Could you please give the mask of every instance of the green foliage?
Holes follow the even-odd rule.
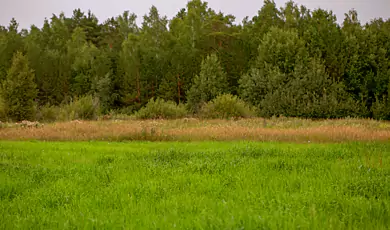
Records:
[[[268,117],[278,115],[297,117],[326,118],[336,118],[350,116],[366,116],[364,112],[365,108],[351,98],[345,90],[343,84],[332,79],[328,74],[325,66],[321,60],[316,58],[310,58],[303,42],[298,36],[297,32],[293,30],[284,30],[273,28],[264,37],[259,47],[259,56],[256,64],[248,73],[243,75],[239,82],[240,84],[241,95],[243,99],[257,106],[262,116]]]
[[[92,90],[95,91],[95,95],[99,100],[101,111],[102,112],[104,113],[108,111],[112,103],[111,93],[112,83],[111,74],[107,73],[104,77],[100,78],[95,78],[93,82],[92,83]]]
[[[58,106],[54,106],[46,105],[40,107],[37,115],[37,119],[42,122],[68,121],[77,120],[96,120],[101,113],[99,99],[90,95],[78,98],[77,97],[69,103]]]
[[[135,104],[137,105],[124,107],[116,111],[119,114],[130,115],[128,116],[132,115],[140,109],[143,107],[139,104]]]
[[[46,104],[56,106],[68,104],[71,98],[91,95],[99,99],[101,111],[105,113],[111,110],[117,111],[126,108],[138,109],[151,98],[159,98],[186,104],[190,113],[198,113],[203,105],[221,94],[231,93],[260,108],[263,115],[281,113],[286,115],[319,118],[350,116],[385,118],[387,104],[383,98],[388,98],[390,78],[390,20],[374,19],[364,25],[359,22],[358,13],[354,10],[347,12],[341,26],[332,11],[321,9],[310,10],[304,6],[290,1],[278,8],[274,0],[265,0],[263,6],[253,18],[245,18],[240,26],[234,23],[234,16],[214,11],[205,1],[191,0],[170,20],[153,6],[143,18],[141,27],[137,26],[137,16],[129,11],[100,23],[91,11],[86,12],[76,9],[71,17],[66,17],[63,13],[44,20],[42,28],[33,26],[28,30],[19,30],[17,21],[13,18],[7,26],[0,26],[0,84],[4,83],[16,52],[23,52],[35,76],[33,80],[37,88],[36,107],[44,109]],[[310,68],[319,69],[320,77],[308,78],[308,74],[316,76]],[[321,67],[311,67],[314,59]]]
[[[95,73],[95,69],[103,63],[95,63],[99,55],[99,51],[94,45],[87,42],[86,33],[80,28],[76,28],[72,35],[72,40],[68,44],[68,53],[71,58],[72,62],[71,67],[72,71],[73,79],[72,89],[74,96],[83,96],[91,93],[93,81],[95,76],[98,76],[98,74],[104,74],[102,69],[99,73]]]
[[[135,117],[139,119],[175,119],[184,117],[187,115],[187,111],[184,105],[180,104],[178,105],[174,102],[170,101],[166,101],[162,99],[158,98],[156,100],[153,98],[149,100],[149,101],[145,106],[135,113]]]
[[[87,96],[76,98],[70,102],[70,103],[63,106],[61,106],[59,114],[59,120],[63,120],[67,121],[72,120],[93,120],[97,119],[100,113],[100,108],[99,99],[94,97],[90,95],[87,95]]]
[[[16,121],[27,120],[35,120],[35,100],[37,93],[36,86],[34,80],[34,75],[33,71],[29,68],[28,59],[20,52],[16,52],[12,60],[12,65],[7,74],[7,77],[3,84],[2,96],[3,96],[7,110],[7,114],[9,118]]]
[[[271,82],[278,82],[278,78],[279,79],[286,77],[277,70],[273,70],[271,69],[267,71],[263,69],[252,68],[247,73],[243,75],[239,81],[240,96],[244,100],[258,107],[260,103],[268,93],[270,88],[272,89],[275,85]],[[266,76],[274,76],[271,80]],[[267,81],[272,80],[274,81]]]
[[[340,100],[340,92],[335,91],[329,94],[324,92],[322,95],[312,94],[305,94],[293,93],[293,91],[284,91],[279,89],[270,94],[268,94],[261,103],[260,106],[261,110],[260,115],[266,117],[277,116],[281,115],[291,117],[318,118],[334,118],[359,117],[364,112],[358,113],[361,111],[365,111],[365,109],[359,107],[361,106],[350,98],[344,100]]]
[[[242,118],[247,118],[255,116],[254,110],[246,103],[242,100],[237,97],[230,94],[225,94],[218,96],[214,99],[206,104],[201,108],[200,115],[202,118],[219,119]]]
[[[340,118],[349,116],[354,117],[361,115],[363,113],[358,109],[364,109],[355,102],[354,102],[344,90],[342,84],[334,82],[327,74],[323,65],[316,60],[312,60],[308,66],[298,65],[292,75],[289,75],[289,80],[286,81],[286,75],[279,72],[273,72],[274,75],[269,75],[269,84],[267,94],[260,103],[261,115],[266,116],[280,115],[296,117],[327,118]]]
[[[0,91],[0,121],[5,121],[9,120],[7,118],[7,110],[5,101],[2,97],[1,88]]]
[[[223,70],[218,59],[217,55],[213,54],[209,56],[202,62],[201,71],[199,75],[195,76],[193,84],[191,88],[187,93],[187,106],[191,112],[198,112],[203,103],[206,103],[219,95],[224,93],[228,93],[228,85],[226,73]]]
[[[126,40],[122,44],[122,49],[119,55],[119,59],[120,63],[119,67],[123,74],[118,77],[114,83],[115,83],[119,93],[118,98],[119,103],[123,106],[123,105],[128,106],[132,102],[141,102],[141,76],[140,72],[141,70],[140,49],[139,38],[133,34],[129,34]]]
[[[388,50],[386,50],[388,46],[388,42],[384,42],[383,31],[388,35],[385,35],[386,39],[390,38],[389,30],[390,20],[385,23],[381,20],[375,20],[368,24],[364,28],[360,25],[357,12],[352,9],[346,16],[342,30],[343,34],[345,37],[344,44],[346,55],[345,71],[343,77],[344,82],[346,86],[346,90],[352,94],[356,100],[359,100],[369,108],[373,105],[377,97],[381,98],[388,95],[389,74],[390,74],[389,62],[390,58]]]
[[[381,101],[377,98],[372,107],[373,118],[375,119],[382,120],[390,120],[390,103],[388,98],[387,97],[383,97]]]
[[[266,69],[270,67],[270,66],[278,68],[282,73],[288,74],[293,72],[296,65],[301,64],[307,64],[309,56],[303,40],[299,36],[297,31],[293,29],[285,30],[274,27],[272,27],[268,33],[264,35],[258,48],[259,56],[258,54],[257,60],[254,66],[261,69]]]
[[[296,67],[300,68],[308,63],[308,54],[303,41],[299,38],[296,30],[285,30],[273,27],[268,33],[264,35],[258,48],[259,54],[253,66],[247,73],[243,75],[239,81],[240,95],[244,100],[249,102],[254,105],[259,105],[264,99],[266,95],[271,93],[279,87],[284,91],[285,84],[294,79],[294,72]],[[302,89],[298,89],[304,93],[305,93]]]
[[[21,35],[18,30],[19,25],[16,20],[12,18],[7,28],[7,29],[0,30],[0,82],[1,82],[6,79],[7,73],[8,71],[11,67],[13,60],[13,59],[15,52],[24,50],[23,49],[23,39]]]
[[[60,107],[56,106],[50,106],[48,103],[47,105],[41,106],[38,111],[37,114],[37,120],[41,122],[45,122],[48,123],[58,121],[62,120],[59,118],[63,115],[59,113],[61,112],[61,111]]]
[[[241,33],[244,43],[245,41],[246,54],[250,57],[248,61],[248,67],[254,64],[258,55],[258,48],[264,35],[269,32],[272,27],[283,27],[283,21],[281,17],[281,13],[273,0],[264,0],[264,3],[261,9],[259,10],[257,15],[250,20],[246,19],[244,21],[244,27]]]
[[[301,33],[303,34],[302,38],[306,42],[309,53],[313,57],[321,58],[327,68],[327,72],[332,79],[336,79],[340,77],[344,70],[344,64],[346,59],[345,54],[346,47],[343,47],[343,37],[340,26],[337,24],[337,20],[335,15],[331,11],[327,11],[322,9],[316,9],[311,13],[311,17],[304,20],[304,27]]]
[[[70,92],[72,89],[70,85],[72,80],[71,71],[71,58],[68,52],[68,44],[71,38],[71,33],[65,24],[67,20],[63,14],[58,17],[53,15],[50,22],[46,19],[42,29],[32,26],[27,36],[25,36],[24,43],[24,49],[29,60],[30,66],[34,71],[36,77],[35,81],[37,85],[39,105],[49,104],[58,105],[60,104],[70,96]]]

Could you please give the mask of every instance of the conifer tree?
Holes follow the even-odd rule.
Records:
[[[12,119],[17,121],[26,120],[33,120],[35,117],[35,100],[37,93],[36,85],[34,81],[34,73],[30,68],[28,62],[27,57],[20,52],[16,52],[12,60],[12,64],[7,74],[7,77],[3,84],[3,97],[6,105],[8,117]]]
[[[201,71],[199,75],[195,76],[193,84],[189,91],[187,92],[188,104],[189,109],[193,112],[197,112],[200,107],[203,103],[207,102],[213,99],[221,94],[227,93],[228,87],[227,75],[222,68],[218,59],[217,55],[211,54],[203,61],[201,67]]]

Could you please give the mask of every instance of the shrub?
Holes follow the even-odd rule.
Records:
[[[260,116],[265,117],[269,117],[282,115],[288,117],[319,118],[328,118],[332,119],[335,118],[356,117],[360,114],[365,114],[365,108],[347,95],[343,92],[334,91],[329,93],[330,94],[325,93],[321,95],[313,93],[308,93],[296,91],[287,91],[280,89],[266,95],[265,99],[261,102],[260,106],[261,111]]]
[[[121,114],[128,115],[132,115],[138,110],[142,108],[142,106],[138,103],[135,104],[131,106],[128,106],[121,108],[116,111],[116,113]]]
[[[389,120],[390,118],[390,106],[388,106],[389,103],[387,98],[385,97],[384,96],[382,100],[379,100],[377,97],[371,108],[372,114],[373,114],[373,118],[379,120]]]
[[[134,112],[132,113],[128,113],[126,112],[121,109],[119,110],[111,110],[107,113],[100,117],[101,120],[131,120],[135,119]]]
[[[325,66],[321,60],[311,59],[307,64],[297,63],[291,71],[283,71],[277,66],[266,65],[263,69],[252,69],[249,73],[241,78],[240,83],[241,97],[245,100],[257,106],[260,112],[259,116],[267,117],[283,115],[289,117],[322,118],[340,118],[350,116],[355,117],[366,114],[366,108],[352,99],[345,89],[344,85],[332,79],[327,72]]]
[[[239,117],[246,118],[255,116],[255,110],[250,106],[236,96],[229,94],[224,94],[217,97],[203,106],[200,113],[200,117],[205,118],[215,119],[217,118],[222,119],[237,118]]]
[[[138,112],[135,113],[135,117],[138,119],[171,119],[182,118],[186,116],[187,115],[187,111],[184,105],[180,104],[178,106],[175,102],[171,101],[166,101],[162,99],[159,98],[155,100],[153,98],[148,101],[145,107],[141,108]]]
[[[94,97],[90,95],[86,96],[78,99],[77,98],[69,103],[69,104],[61,106],[59,110],[59,115],[56,120],[60,120],[64,121],[80,119],[81,120],[93,120],[97,119],[100,112],[99,101],[99,99]]]
[[[100,107],[99,100],[98,98],[94,98],[90,95],[80,98],[81,99],[75,101],[74,106],[73,104],[76,113],[77,119],[88,120],[98,119],[97,118],[100,112]]]
[[[37,120],[41,122],[54,122],[58,120],[58,116],[59,114],[60,108],[58,107],[47,105],[40,107],[37,113]]]
[[[68,104],[64,104],[60,106],[53,106],[47,105],[40,107],[38,111],[36,116],[38,121],[45,122],[65,121],[78,120],[76,119],[83,120],[93,120],[97,119],[100,113],[99,99],[93,97],[91,95],[83,97],[77,99],[77,98],[72,101]]]

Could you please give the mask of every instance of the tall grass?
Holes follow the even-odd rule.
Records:
[[[59,143],[0,142],[0,229],[280,229],[387,229],[390,224],[390,144],[290,144],[270,143],[266,144],[237,142],[227,143],[215,142],[193,143]]]
[[[104,140],[114,141],[137,140],[162,141],[200,141],[215,140],[222,141],[243,140],[266,141],[309,142],[334,142],[357,141],[379,141],[390,142],[390,123],[371,120],[342,119],[338,120],[324,120],[314,121],[301,119],[281,118],[261,119],[217,120],[201,120],[184,118],[186,119],[168,120],[126,120],[122,121],[118,120],[108,121],[79,121],[47,124],[38,128],[23,128],[9,124],[4,125],[0,133],[0,140],[16,140],[75,141]]]

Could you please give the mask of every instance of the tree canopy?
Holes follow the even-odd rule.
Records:
[[[333,12],[322,9],[310,10],[291,1],[278,8],[273,0],[265,0],[263,6],[253,18],[245,18],[241,24],[234,24],[235,17],[209,8],[206,1],[192,0],[171,19],[161,14],[155,6],[151,6],[149,13],[143,16],[142,24],[136,25],[137,16],[129,11],[101,22],[91,11],[86,12],[76,9],[71,17],[60,14],[45,20],[41,29],[33,25],[29,30],[20,30],[16,19],[12,19],[8,26],[0,26],[0,67],[1,99],[6,104],[13,119],[32,119],[33,109],[48,105],[59,105],[71,102],[74,97],[92,96],[98,98],[103,112],[126,108],[137,110],[148,103],[153,98],[160,98],[181,104],[185,103],[195,113],[201,103],[206,103],[223,94],[232,94],[255,106],[262,116],[281,115],[314,118],[330,118],[351,116],[390,119],[390,20],[376,18],[365,24],[360,23],[356,10],[347,11],[343,22],[340,26]]]

